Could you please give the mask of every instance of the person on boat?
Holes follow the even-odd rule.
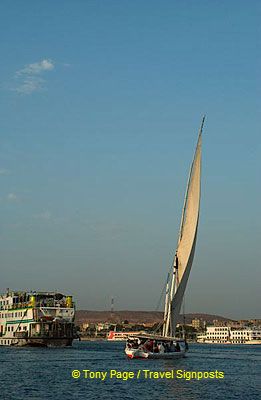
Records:
[[[170,352],[170,343],[168,342],[167,342],[163,343],[163,344],[165,348],[165,352]]]
[[[164,349],[163,343],[159,343],[158,348],[159,353],[164,353],[165,351],[165,347]]]
[[[145,344],[146,343],[146,339],[140,339],[140,340],[138,348],[143,351],[147,350],[146,349]]]
[[[138,345],[137,340],[133,339],[135,340],[132,339],[128,339],[127,344],[128,347],[131,348],[137,349],[138,347]]]
[[[173,341],[171,341],[170,346],[170,352],[174,352],[176,350],[174,345]]]
[[[145,346],[145,348],[148,352],[152,352],[153,350],[153,340],[147,340],[145,343],[144,348]]]
[[[181,351],[179,343],[177,342],[175,347],[175,351],[178,352],[180,352]]]
[[[156,339],[154,342],[153,348],[153,352],[155,353],[158,353],[159,351]]]

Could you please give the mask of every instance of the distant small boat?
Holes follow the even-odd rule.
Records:
[[[140,331],[136,332],[130,331],[131,332],[121,331],[109,331],[108,335],[107,336],[107,340],[110,341],[126,341],[129,335],[139,335],[145,333],[145,332]]]
[[[187,344],[185,339],[179,340],[175,338],[177,319],[180,313],[181,306],[188,279],[192,265],[195,251],[199,218],[200,200],[201,172],[201,149],[202,133],[205,116],[203,118],[200,129],[196,148],[190,171],[184,202],[178,240],[176,251],[171,270],[167,280],[165,302],[164,317],[162,325],[162,335],[151,334],[129,335],[126,344],[125,353],[130,358],[143,358],[164,359],[184,357],[187,350]]]

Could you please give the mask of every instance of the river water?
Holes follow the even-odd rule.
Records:
[[[16,400],[21,399],[36,400],[43,399],[57,400],[86,399],[130,399],[159,400],[157,399],[190,400],[235,399],[250,400],[261,399],[261,346],[233,345],[209,345],[191,344],[186,358],[175,360],[129,360],[124,356],[124,342],[76,342],[72,348],[58,349],[0,347],[0,400]],[[107,373],[104,381],[98,378],[90,378],[86,370]],[[206,378],[209,372],[213,372],[215,376],[224,374],[224,378]],[[158,377],[159,372],[170,371],[169,377]],[[129,375],[129,379],[123,380],[123,371],[133,373]],[[80,374],[80,378],[73,378],[71,373],[76,370],[76,375]],[[201,379],[202,372],[206,372],[205,377]]]

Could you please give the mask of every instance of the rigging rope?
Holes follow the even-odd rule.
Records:
[[[159,300],[155,309],[154,312],[157,312],[159,309],[161,305],[163,296],[166,289],[167,284],[169,281],[170,275],[172,268],[172,266],[171,266],[167,275],[167,278],[165,284],[163,286]],[[163,322],[159,322],[155,329],[153,330],[153,334],[157,332],[163,326],[164,322],[163,320]]]

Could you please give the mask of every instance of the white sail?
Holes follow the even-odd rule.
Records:
[[[177,248],[173,264],[171,282],[168,282],[166,293],[164,318],[163,329],[163,335],[168,336],[174,336],[175,334],[176,325],[188,279],[194,256],[197,234],[197,230],[199,217],[200,197],[201,163],[201,139],[204,120],[205,116],[202,121],[195,153],[190,171],[183,209],[180,228]]]
[[[171,331],[173,336],[175,333],[176,325],[188,279],[194,257],[199,217],[200,201],[201,165],[201,140],[204,117],[202,123],[200,130],[195,154],[191,168],[190,175],[185,200],[179,236],[174,268],[175,276],[174,295],[171,302]]]
[[[136,337],[129,337],[126,346],[125,352],[129,358],[151,358],[155,359],[160,358],[164,359],[173,358],[184,357],[186,350],[186,341],[176,340],[175,334],[177,319],[179,315],[183,298],[194,257],[196,242],[199,217],[200,197],[201,163],[201,137],[204,120],[203,118],[200,130],[196,149],[189,176],[182,215],[178,241],[177,248],[172,268],[172,272],[168,277],[166,288],[163,328],[162,335],[139,335]],[[151,342],[161,346],[156,351]],[[169,344],[168,348],[162,343]]]

